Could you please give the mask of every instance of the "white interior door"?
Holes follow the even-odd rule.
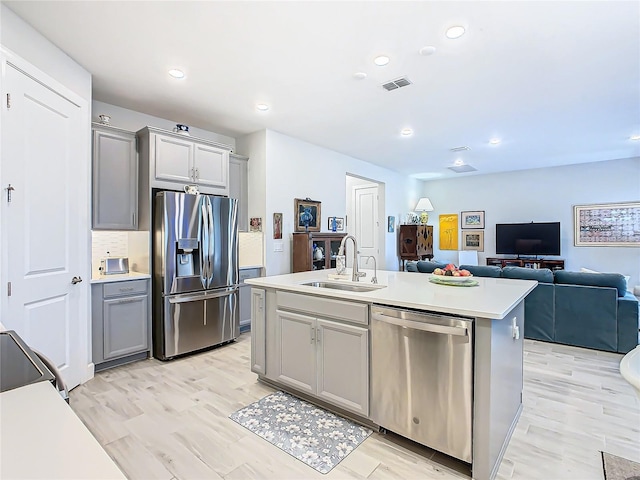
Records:
[[[378,263],[379,251],[378,241],[379,235],[378,204],[378,185],[354,186],[354,205],[355,209],[354,236],[356,237],[360,254],[359,258],[360,262],[359,268],[364,268],[373,269],[373,261],[370,259],[367,265],[367,256],[373,256]]]
[[[27,344],[43,353],[57,365],[70,389],[86,379],[88,359],[88,277],[88,169],[88,125],[84,126],[82,107],[6,62],[2,88],[2,207],[2,323],[19,334]],[[82,278],[82,283],[71,283],[74,277]],[[10,183],[12,188],[10,202],[7,188]]]

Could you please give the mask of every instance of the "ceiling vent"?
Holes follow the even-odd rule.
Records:
[[[390,81],[382,85],[382,86],[385,90],[390,91],[404,87],[412,84],[412,82],[406,77],[402,77],[395,80]]]
[[[477,169],[467,164],[463,164],[465,165],[456,165],[448,167],[447,168],[455,172],[456,173],[464,173],[468,172],[477,171]]]
[[[471,149],[470,147],[466,146],[460,146],[452,148],[451,147],[450,151],[453,152],[470,151]]]

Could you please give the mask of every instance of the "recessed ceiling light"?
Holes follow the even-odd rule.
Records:
[[[466,29],[462,26],[453,26],[449,28],[448,28],[446,32],[446,37],[450,39],[456,39],[460,37],[465,34]]]
[[[260,111],[268,111],[270,107],[267,104],[263,103],[260,103],[256,104],[256,109]]]
[[[640,140],[640,135],[633,135],[630,137],[630,141],[631,140],[637,141]]]
[[[390,59],[389,57],[384,55],[379,55],[381,56],[377,56],[374,60],[374,63],[378,66],[383,66],[387,65],[390,61]]]
[[[498,138],[493,138],[488,142],[492,145],[497,145],[501,143],[501,140]]]
[[[464,165],[464,161],[462,159],[458,159],[454,161],[454,165],[459,166]]]
[[[435,54],[436,48],[433,46],[423,46],[419,51],[420,55],[424,56],[428,56],[433,54],[434,52]]]
[[[185,76],[184,72],[178,69],[172,69],[168,71],[169,75],[175,78],[180,79],[185,77]]]
[[[413,135],[413,130],[409,128],[405,128],[401,130],[401,135],[404,136],[409,136]]]
[[[366,79],[367,75],[366,73],[362,72],[357,72],[353,74],[353,77],[358,80],[361,80]]]

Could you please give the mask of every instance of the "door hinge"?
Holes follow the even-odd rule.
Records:
[[[12,291],[11,282],[7,282],[7,294],[9,298],[12,295]]]
[[[11,98],[10,93],[7,93],[6,95],[6,99],[7,109],[10,109],[11,107]]]

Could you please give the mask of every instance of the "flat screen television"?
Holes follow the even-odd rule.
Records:
[[[532,222],[530,223],[520,223],[496,224],[496,254],[509,254],[521,256],[556,255],[560,255],[560,222]]]

